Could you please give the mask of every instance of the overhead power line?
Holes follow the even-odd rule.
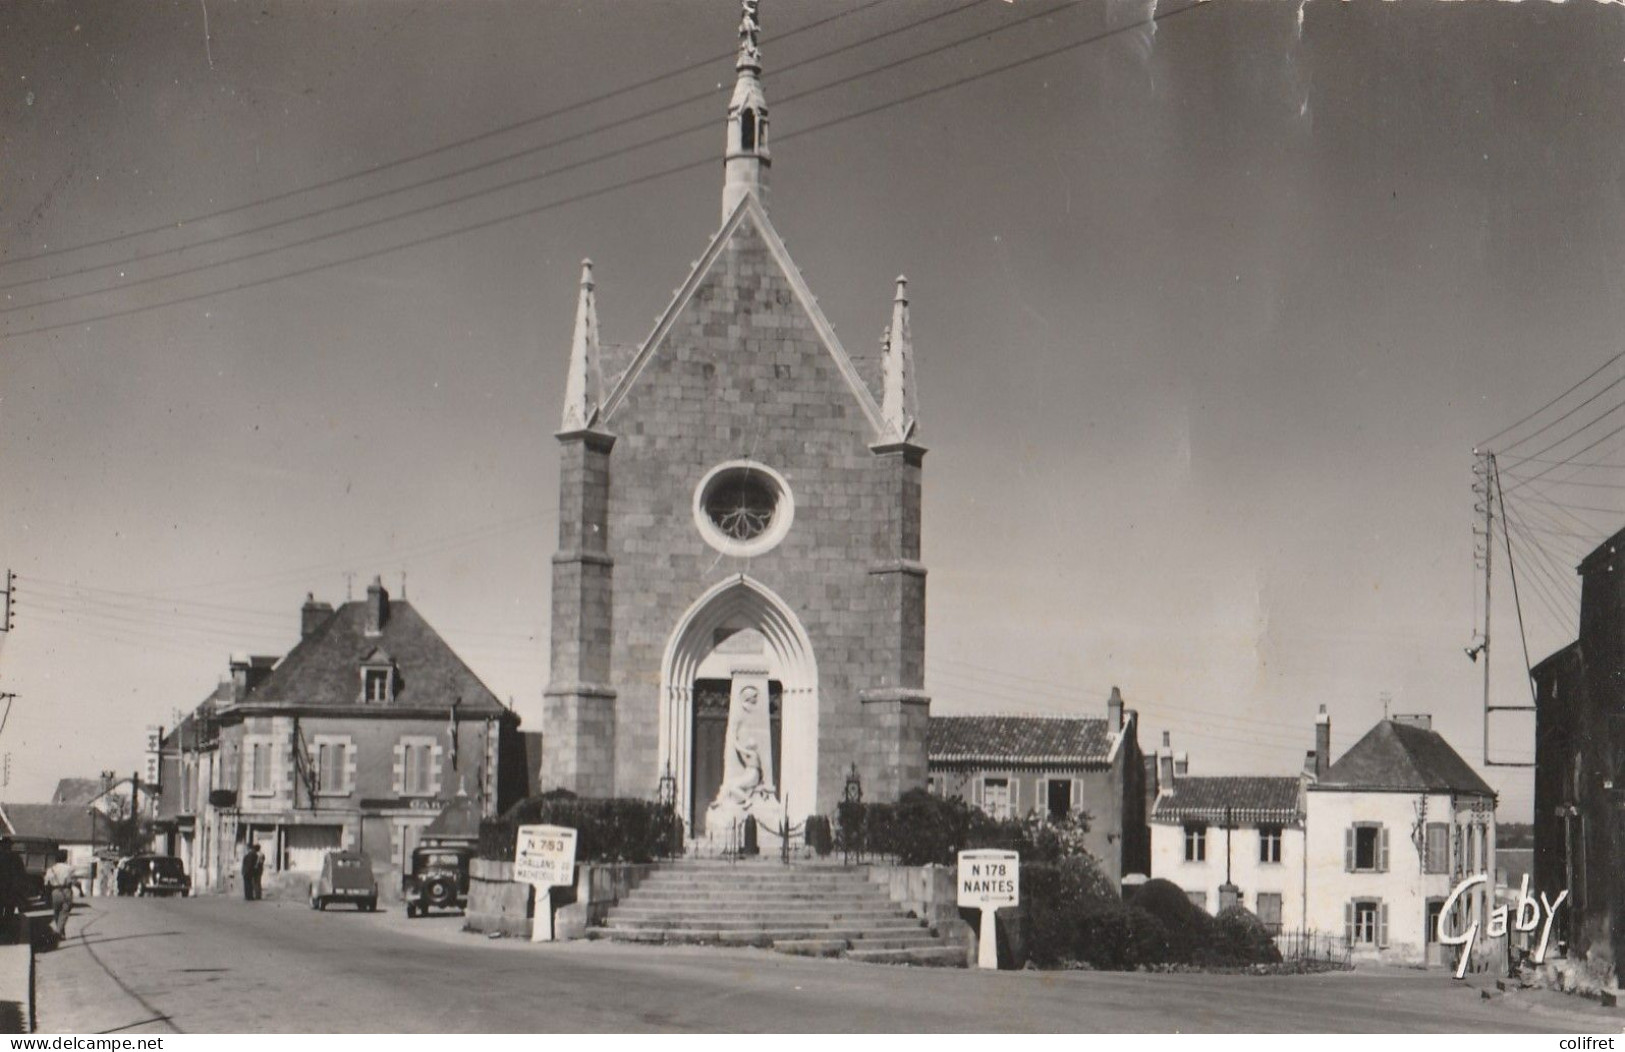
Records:
[[[3,334],[11,339],[122,318],[257,287],[366,260],[496,226],[716,163],[714,154],[492,218],[338,259],[317,263],[286,272],[148,304],[139,305],[72,320],[40,325]],[[780,143],[818,132],[1014,70],[1151,24],[1163,22],[1202,6],[1212,0],[1196,0],[1190,4],[1153,15],[1146,19],[1117,27],[1007,63],[821,122],[778,137]]]
[[[736,51],[731,48],[685,66],[649,77],[613,90],[552,109],[539,114],[364,169],[291,189],[241,204],[146,228],[24,256],[0,260],[0,266],[20,264],[163,232],[249,210],[372,176],[418,161],[457,150],[617,98],[734,57]],[[888,0],[868,0],[851,9],[822,18],[774,37],[774,42],[780,42],[878,6]]]
[[[175,246],[114,261],[0,285],[0,292],[55,281],[65,281],[95,272],[132,267],[153,260],[286,227],[490,169],[716,97],[718,89],[712,88],[639,112],[449,171],[239,230],[229,231]],[[284,244],[276,245],[241,255],[98,288],[41,299],[0,309],[0,315],[49,306],[176,278],[335,238],[545,179],[644,148],[713,128],[716,122],[712,118],[637,143],[462,195]],[[779,102],[786,103],[882,72],[972,40],[992,35],[1082,1],[1072,0],[1046,12],[1038,12],[947,45],[785,97]],[[775,72],[786,73],[979,6],[989,0],[973,1],[788,64]]]
[[[1625,351],[1621,351],[1607,360],[1590,374],[1539,408],[1478,443],[1475,448],[1482,450],[1493,442],[1527,423],[1558,403],[1625,356]]]

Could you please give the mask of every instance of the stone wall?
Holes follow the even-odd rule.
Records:
[[[875,864],[869,867],[869,879],[883,888],[894,903],[927,923],[945,936],[956,937],[963,942],[973,962],[976,951],[977,930],[965,918],[957,905],[957,867],[936,865],[908,866]]]
[[[585,938],[586,929],[603,923],[608,910],[656,869],[656,864],[578,864],[575,886],[553,888],[551,895],[556,940]],[[475,858],[471,860],[469,901],[465,919],[465,930],[527,939],[531,937],[535,905],[531,886],[513,882],[513,863]]]

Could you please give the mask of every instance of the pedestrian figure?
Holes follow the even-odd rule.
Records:
[[[244,897],[248,902],[260,899],[260,880],[263,867],[263,859],[256,842],[250,842],[243,858],[241,867]]]
[[[66,849],[59,849],[55,861],[46,872],[44,882],[49,892],[53,914],[53,923],[58,938],[65,938],[67,922],[73,905],[74,872],[67,860],[68,856]]]

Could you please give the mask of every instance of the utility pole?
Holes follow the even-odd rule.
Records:
[[[1479,463],[1475,470],[1474,494],[1482,503],[1481,510],[1483,514],[1482,539],[1484,590],[1483,630],[1481,639],[1476,647],[1483,657],[1483,752],[1485,764],[1489,763],[1490,703],[1490,663],[1492,579],[1494,509],[1492,488],[1494,475],[1494,453],[1479,453]]]
[[[5,577],[4,602],[3,617],[0,617],[0,629],[9,633],[14,627],[14,614],[16,583],[16,575],[13,570],[7,569]]]

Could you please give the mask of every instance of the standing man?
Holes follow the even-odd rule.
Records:
[[[73,900],[74,872],[67,860],[68,854],[65,849],[59,849],[54,863],[46,871],[44,882],[50,896],[55,931],[59,939],[65,938],[67,921],[72,909]]]
[[[258,884],[261,863],[257,843],[251,841],[243,857],[241,865],[242,886],[245,901],[255,901],[258,897]]]

